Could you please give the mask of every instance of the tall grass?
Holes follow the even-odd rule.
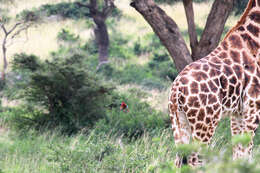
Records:
[[[0,134],[0,152],[1,156],[0,161],[2,172],[10,172],[41,173],[68,172],[72,173],[89,172],[175,172],[178,170],[174,165],[173,161],[177,150],[174,144],[171,129],[160,130],[146,133],[140,138],[133,141],[129,141],[122,137],[115,136],[109,133],[97,133],[94,128],[88,135],[81,133],[70,137],[61,135],[57,129],[50,132],[39,133],[32,130],[25,134],[14,134],[10,132],[4,134]],[[203,157],[208,162],[204,166],[192,169],[184,166],[181,172],[218,172],[222,171],[233,172],[257,172],[260,170],[258,163],[260,159],[259,147],[255,148],[254,159],[250,162],[244,160],[232,161],[231,154],[230,145],[223,145],[222,148],[213,150],[210,148],[205,151]]]

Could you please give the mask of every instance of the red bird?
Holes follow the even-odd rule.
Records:
[[[128,105],[124,102],[122,101],[121,105],[120,106],[120,110],[123,110],[124,112],[127,111],[128,113]]]

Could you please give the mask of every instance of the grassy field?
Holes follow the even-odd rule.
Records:
[[[211,173],[226,172],[242,173],[247,172],[259,172],[260,168],[258,164],[260,160],[259,133],[255,139],[254,158],[250,163],[245,159],[232,161],[232,142],[229,127],[229,122],[226,118],[220,125],[209,148],[201,147],[196,144],[176,149],[169,123],[167,107],[169,89],[171,81],[165,78],[158,80],[157,73],[151,70],[151,65],[157,65],[154,59],[158,56],[164,56],[165,49],[155,43],[151,44],[151,39],[154,39],[152,30],[139,13],[129,6],[130,0],[115,0],[116,6],[122,11],[123,17],[116,23],[116,33],[109,27],[109,32],[112,39],[113,50],[119,50],[122,54],[116,54],[111,57],[112,66],[108,70],[108,74],[120,74],[103,82],[107,83],[113,82],[116,89],[129,104],[130,112],[123,112],[116,109],[107,110],[107,119],[100,120],[91,128],[86,127],[77,133],[68,135],[63,133],[60,127],[48,129],[28,126],[31,122],[20,117],[30,118],[35,112],[30,106],[26,107],[17,102],[9,102],[6,98],[0,109],[0,173],[53,173],[60,172],[64,173],[103,172],[163,172],[167,173],[174,172],[207,172]],[[37,55],[42,59],[51,59],[51,51],[63,56],[79,49],[67,48],[60,48],[60,44],[57,39],[57,35],[63,27],[81,38],[78,43],[81,48],[86,43],[91,44],[88,40],[93,37],[93,30],[87,29],[85,20],[55,20],[47,19],[44,23],[29,29],[27,34],[28,40],[24,33],[8,49],[8,58],[10,62],[14,54],[24,52]],[[200,149],[207,164],[196,169],[185,167],[178,169],[174,167],[173,161],[177,152],[183,152],[187,153]],[[182,3],[179,2],[171,6],[167,5],[160,6],[175,20],[188,44],[187,25]],[[36,8],[46,3],[53,4],[65,1],[62,0],[16,0],[14,4],[7,7],[10,8],[9,14],[13,17],[24,9]],[[199,4],[194,4],[196,25],[200,30],[204,27],[211,2],[204,2]],[[90,55],[82,54],[87,57],[86,68],[94,69],[97,62],[97,55]],[[134,54],[133,45],[138,45],[138,40],[149,49],[148,53]],[[231,16],[226,23],[225,31],[236,23],[239,17]],[[160,62],[162,68],[169,67],[169,60]],[[147,83],[153,87],[148,87],[144,85],[141,77],[149,79]],[[133,83],[123,82],[124,77],[128,80],[133,80]],[[106,78],[106,70],[102,75],[102,79]],[[135,72],[136,69],[138,74],[128,75]],[[153,44],[159,47],[148,47]],[[8,27],[14,25],[13,20]],[[120,46],[122,40],[126,42]],[[119,77],[122,81],[116,80]],[[247,140],[242,137],[240,140]],[[119,43],[117,46],[114,42]],[[134,81],[140,80],[139,83]],[[69,0],[65,2],[73,2]],[[27,125],[23,127],[23,123]]]

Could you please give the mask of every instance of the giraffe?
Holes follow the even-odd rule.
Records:
[[[174,81],[169,96],[169,101],[168,105],[174,138],[176,145],[183,144],[189,144],[193,139],[205,144],[209,144],[220,120],[226,116],[230,117],[231,131],[232,135],[243,134],[247,133],[251,134],[251,140],[248,146],[242,146],[240,143],[233,147],[233,159],[244,157],[251,157],[253,145],[253,139],[256,130],[259,124],[260,108],[260,14],[260,0],[249,0],[247,7],[237,24],[229,31],[218,47],[205,57],[186,66],[179,74]],[[189,157],[183,158],[177,154],[175,161],[176,166],[180,167],[184,161],[193,167],[203,163],[199,158],[197,153],[192,153]]]

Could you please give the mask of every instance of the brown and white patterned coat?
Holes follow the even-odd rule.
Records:
[[[169,111],[176,144],[189,144],[191,139],[200,141],[203,143],[209,144],[217,126],[221,118],[227,115],[231,118],[231,129],[232,135],[247,133],[254,135],[259,124],[260,108],[260,15],[260,0],[249,0],[246,10],[235,27],[232,28],[216,49],[207,56],[186,66],[182,72],[177,77],[173,83],[169,98]],[[247,148],[239,144],[233,148],[233,158],[235,159],[247,155],[251,155],[253,143],[252,140]],[[201,163],[198,159],[198,155],[195,153],[188,158],[188,164],[194,166]],[[177,166],[181,166],[182,159],[178,154],[175,162]]]

